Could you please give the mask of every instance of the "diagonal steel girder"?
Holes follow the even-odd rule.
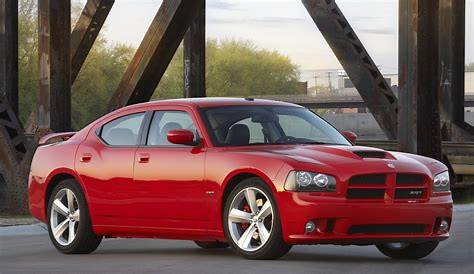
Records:
[[[71,83],[73,83],[77,77],[98,35],[115,1],[116,0],[88,0],[71,34]]]
[[[363,99],[379,125],[389,139],[397,139],[397,122],[398,100],[377,67],[353,29],[337,5],[334,0],[302,0],[307,10],[333,51]]]
[[[164,0],[130,64],[109,104],[109,110],[114,110],[127,105],[148,101],[151,97],[166,70],[186,32],[197,17],[201,10],[203,0]]]

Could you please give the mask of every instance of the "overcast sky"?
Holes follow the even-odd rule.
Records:
[[[211,38],[224,39],[233,38],[253,41],[259,48],[273,49],[287,55],[303,70],[340,68],[340,65],[307,12],[300,0],[207,0],[207,36]],[[338,4],[368,50],[372,57],[384,73],[397,72],[398,36],[398,0],[337,0]],[[162,1],[158,0],[115,0],[115,4],[107,20],[105,34],[109,41],[126,43],[131,45],[138,46]],[[467,0],[466,39],[467,45],[466,62],[474,62],[474,0]]]

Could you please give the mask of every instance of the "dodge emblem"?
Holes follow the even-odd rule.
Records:
[[[394,169],[395,167],[396,166],[392,163],[389,163],[386,165],[390,168]]]

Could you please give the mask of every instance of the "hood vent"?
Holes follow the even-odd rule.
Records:
[[[354,151],[353,153],[357,155],[362,158],[372,158],[385,159],[387,155],[386,156],[386,152],[382,151]]]

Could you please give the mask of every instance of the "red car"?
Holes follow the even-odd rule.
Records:
[[[249,99],[209,99],[187,99],[153,102],[130,106],[104,116],[78,132],[54,134],[42,138],[33,160],[29,180],[29,204],[32,215],[48,224],[50,238],[56,248],[63,253],[90,253],[98,247],[103,237],[131,237],[193,240],[202,248],[225,248],[230,245],[242,256],[253,259],[274,259],[286,254],[292,245],[305,244],[376,245],[381,252],[393,258],[416,259],[427,256],[436,248],[439,242],[448,238],[452,216],[449,169],[441,162],[421,156],[353,145],[356,136],[348,132],[342,134],[310,110],[289,103]]]

